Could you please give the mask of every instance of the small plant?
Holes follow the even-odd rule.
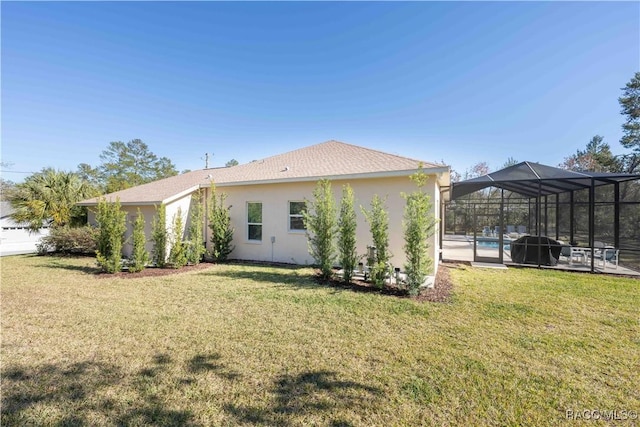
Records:
[[[329,180],[321,179],[317,184],[313,192],[314,201],[307,201],[307,208],[303,213],[303,218],[307,233],[309,247],[309,251],[320,268],[322,278],[326,280],[331,278],[333,272],[332,269],[335,258],[335,239],[337,230],[335,201]]]
[[[133,225],[132,242],[133,244],[132,257],[129,263],[128,268],[129,272],[133,273],[141,271],[144,269],[149,260],[149,255],[146,249],[145,220],[143,214],[138,207],[136,218]]]
[[[370,225],[370,230],[375,250],[369,250],[367,257],[368,263],[370,268],[371,280],[377,287],[383,287],[389,268],[389,263],[391,256],[389,252],[388,220],[388,213],[385,207],[385,200],[375,194],[371,202],[371,209],[368,211],[361,207],[363,213],[367,221]]]
[[[230,212],[231,206],[225,206],[227,194],[222,192],[217,196],[215,185],[211,182],[211,193],[209,201],[209,227],[211,231],[211,242],[212,244],[211,255],[214,261],[219,262],[225,261],[234,249],[232,243],[233,239],[234,229],[231,224]]]
[[[187,246],[183,241],[184,228],[181,209],[179,207],[178,210],[174,216],[171,239],[171,249],[169,255],[169,264],[174,268],[181,268],[187,264]]]
[[[124,234],[126,230],[126,212],[121,210],[119,199],[114,202],[107,202],[105,198],[100,198],[98,205],[98,210],[96,215],[96,219],[99,229],[97,244],[96,258],[98,263],[103,270],[109,273],[115,273],[121,271],[122,267],[122,248],[124,241]]]
[[[166,265],[167,253],[166,254],[167,248],[168,235],[166,217],[166,206],[163,204],[156,208],[156,214],[152,221],[152,239],[154,246],[152,253],[152,261],[156,266],[161,268]]]
[[[428,238],[433,235],[436,223],[429,196],[422,190],[428,179],[421,166],[419,171],[410,177],[416,184],[419,189],[409,194],[403,194],[406,200],[406,204],[403,221],[406,259],[405,270],[407,287],[410,295],[417,295],[420,287],[425,281],[427,276],[432,271],[432,261],[428,255]]]
[[[188,230],[188,235],[187,258],[188,262],[195,265],[199,264],[206,250],[203,244],[203,222],[204,220],[203,215],[202,196],[201,191],[199,191],[192,196],[192,206],[190,216],[190,222]]]
[[[358,255],[356,249],[356,238],[357,220],[354,205],[354,195],[353,190],[348,184],[343,186],[339,220],[338,241],[338,246],[341,264],[343,271],[343,278],[345,283],[350,283],[353,277],[353,274],[358,262]]]

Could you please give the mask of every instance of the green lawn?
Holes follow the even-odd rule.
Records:
[[[507,425],[550,425],[566,423],[566,410],[638,411],[640,375],[640,280],[530,269],[488,270],[460,266],[450,269],[455,292],[451,303],[420,303],[410,300],[315,285],[311,269],[212,264],[208,269],[153,278],[126,279],[94,275],[94,259],[21,256],[1,259],[2,337],[2,425],[278,425],[282,426]],[[602,420],[574,422],[570,425],[605,425]]]

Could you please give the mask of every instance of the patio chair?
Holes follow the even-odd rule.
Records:
[[[618,268],[619,260],[619,250],[611,246],[606,246],[596,250],[594,253],[594,260],[598,261],[601,265],[603,269],[607,269],[607,263],[613,264],[613,268],[616,269]]]

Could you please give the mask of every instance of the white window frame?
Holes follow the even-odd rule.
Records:
[[[292,214],[291,211],[291,204],[294,203],[304,203],[306,206],[306,202],[303,200],[291,200],[287,202],[287,228],[288,232],[293,233],[301,233],[303,234],[307,232],[306,228],[300,229],[292,229],[291,226],[291,219],[294,218],[303,218],[303,214]]]
[[[248,201],[246,204],[247,211],[246,209],[247,232],[246,237],[248,242],[253,243],[262,243],[262,233],[263,229],[264,218],[262,218],[262,222],[258,223],[254,222],[249,222],[249,204],[261,204],[261,217],[263,214],[263,203],[260,201]],[[250,226],[261,226],[261,239],[251,239],[249,231]]]

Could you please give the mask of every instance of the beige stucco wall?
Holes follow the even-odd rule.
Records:
[[[304,231],[289,231],[289,201],[302,201],[312,198],[312,192],[315,187],[315,182],[290,183],[232,186],[219,186],[216,191],[228,193],[227,204],[232,206],[230,211],[232,223],[235,229],[234,238],[235,248],[230,257],[235,259],[302,264],[313,264],[313,260],[308,251],[307,237]],[[360,207],[370,208],[370,203],[375,193],[386,198],[386,205],[389,215],[389,241],[392,265],[403,269],[405,258],[403,248],[404,243],[402,223],[405,201],[401,194],[417,190],[415,185],[407,176],[386,178],[342,180],[331,181],[338,211],[343,184],[350,184],[354,191],[357,220],[357,246],[359,254],[365,255],[367,245],[373,244],[369,228]],[[247,202],[262,202],[263,219],[262,242],[248,241]],[[185,231],[188,226],[189,212],[191,204],[191,193],[166,205],[167,221],[167,228],[171,230],[174,215],[181,209]],[[122,206],[127,213],[127,222],[126,243],[123,249],[124,256],[130,256],[132,249],[131,241],[132,225],[138,206]],[[439,218],[440,191],[435,177],[431,176],[425,190],[431,198],[434,217]],[[147,247],[150,253],[153,249],[151,238],[151,226],[155,213],[155,206],[139,206],[146,219],[145,232],[148,240]],[[439,252],[439,223],[434,234],[429,241],[429,253],[436,269]],[[205,226],[205,235],[208,249],[210,249],[209,229]],[[89,211],[89,224],[95,224],[95,214]],[[275,237],[275,241],[272,245],[271,237]]]
[[[125,234],[125,243],[123,246],[123,257],[130,257],[132,253],[132,239],[133,223],[137,215],[138,207],[145,218],[145,233],[147,240],[146,247],[150,254],[153,249],[153,244],[150,240],[152,231],[152,221],[156,212],[155,206],[135,206],[127,205],[125,206],[121,206],[121,209],[126,212],[127,227]],[[90,208],[88,212],[88,225],[97,225],[96,221],[95,208]]]
[[[132,205],[125,205],[120,208],[126,212],[127,227],[125,234],[125,243],[123,246],[123,257],[130,257],[133,249],[132,242],[133,225],[139,208],[145,219],[145,233],[147,240],[146,247],[150,254],[153,252],[153,242],[151,241],[152,231],[152,223],[156,213],[156,207],[151,205],[134,206]],[[191,199],[191,195],[188,195],[166,205],[166,229],[172,234],[173,217],[177,214],[179,207],[182,213],[184,229],[182,234],[188,225],[187,222]],[[89,209],[88,216],[88,223],[91,225],[96,225],[95,216],[95,208]],[[167,251],[167,255],[170,250],[170,242],[168,242]]]
[[[303,182],[301,183],[288,183],[218,187],[217,191],[223,191],[228,194],[227,203],[231,205],[231,219],[235,228],[234,239],[235,249],[230,256],[235,259],[282,262],[300,264],[313,264],[313,259],[309,254],[306,233],[298,231],[289,231],[288,202],[311,199],[316,182]],[[385,197],[389,216],[389,242],[393,265],[402,268],[405,261],[402,221],[405,203],[401,193],[415,191],[415,184],[407,177],[343,180],[331,181],[338,210],[342,186],[348,183],[353,188],[356,201],[356,211],[358,223],[357,240],[358,253],[364,255],[367,245],[372,244],[369,227],[359,206],[370,209],[370,203],[375,193]],[[249,241],[247,234],[247,202],[261,202],[263,210],[262,242]],[[434,216],[439,217],[439,190],[434,177],[431,177],[426,189],[432,200]],[[438,230],[430,240],[430,255],[437,267],[438,251]],[[271,237],[275,237],[275,242],[271,243]]]

